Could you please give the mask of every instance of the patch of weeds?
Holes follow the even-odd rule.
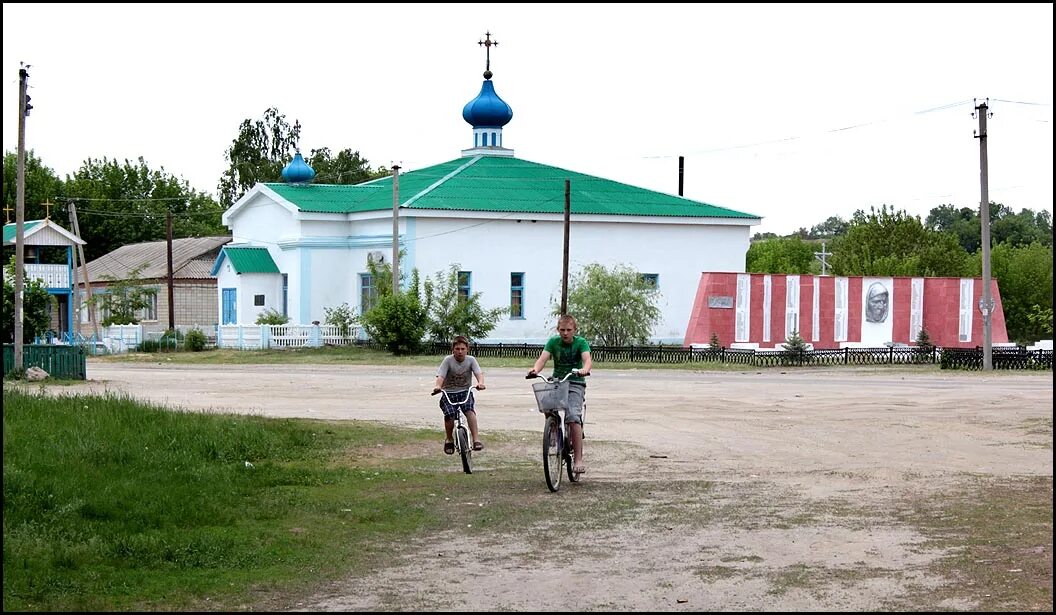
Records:
[[[939,588],[922,588],[917,592],[915,604],[923,608],[940,605],[944,601],[970,600],[974,611],[1018,611],[1051,610],[1053,602],[1052,507],[1053,488],[1052,476],[1023,478],[979,479],[975,484],[910,502],[913,509],[904,520],[917,525],[928,538],[927,546],[946,549],[951,554],[933,564],[931,571],[953,581]]]

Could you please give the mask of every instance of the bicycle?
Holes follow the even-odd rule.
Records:
[[[545,415],[543,438],[543,458],[544,474],[548,489],[552,492],[558,491],[562,478],[562,463],[566,466],[568,478],[572,482],[578,482],[581,476],[574,472],[572,444],[565,418],[565,414],[568,408],[568,378],[581,372],[577,369],[573,369],[560,380],[545,377],[538,374],[525,376],[529,380],[538,378],[543,381],[532,383],[539,411]],[[586,404],[584,402],[581,419],[585,425]]]
[[[472,443],[470,439],[470,432],[467,419],[463,411],[463,407],[473,397],[473,389],[480,390],[478,385],[467,391],[466,397],[460,402],[453,402],[446,390],[441,390],[430,395],[442,393],[449,404],[456,406],[458,410],[452,431],[453,441],[456,453],[460,456],[464,473],[472,474]]]

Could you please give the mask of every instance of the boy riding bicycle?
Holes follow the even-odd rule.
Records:
[[[444,416],[445,437],[444,450],[445,454],[453,454],[455,449],[452,436],[453,426],[459,410],[458,404],[465,402],[462,408],[470,428],[474,451],[483,450],[483,445],[478,436],[477,421],[471,389],[473,376],[476,378],[476,389],[481,390],[486,388],[483,381],[483,373],[475,357],[468,355],[469,344],[468,339],[463,336],[455,336],[452,345],[452,354],[444,358],[438,369],[433,391],[434,396],[442,390],[448,393],[440,398],[440,407]]]
[[[590,374],[592,363],[589,344],[585,338],[575,335],[579,325],[571,315],[563,315],[558,319],[557,330],[559,335],[550,338],[528,375],[533,378],[543,369],[550,357],[554,357],[554,378],[561,379],[575,368],[579,369],[579,375],[572,375],[569,379],[568,409],[566,416],[573,448],[573,473],[582,474],[587,470],[583,461],[583,421],[582,412],[585,399],[586,383],[584,377]]]

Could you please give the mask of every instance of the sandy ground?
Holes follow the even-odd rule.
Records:
[[[930,577],[926,566],[946,554],[923,547],[924,537],[896,520],[894,511],[907,495],[934,492],[973,477],[1052,476],[1053,373],[926,373],[909,368],[727,372],[617,370],[600,367],[588,386],[587,482],[625,482],[657,479],[715,481],[708,507],[736,501],[743,516],[709,523],[659,527],[639,522],[591,535],[592,548],[575,558],[538,558],[528,537],[471,535],[468,550],[477,556],[455,562],[441,555],[450,550],[449,536],[430,537],[408,547],[406,558],[368,578],[352,579],[324,594],[291,606],[293,610],[782,610],[846,610],[911,609],[898,598],[908,592],[942,586],[949,580]],[[62,389],[125,392],[143,399],[195,409],[322,419],[372,419],[413,426],[440,427],[429,368],[310,365],[283,366],[261,365],[203,366],[118,364],[89,361],[87,383]],[[482,435],[495,430],[540,431],[541,420],[522,370],[486,370],[488,389],[477,396]],[[793,515],[833,501],[874,507],[881,513],[866,522],[754,523],[743,517],[744,510]],[[793,572],[809,571],[818,578],[781,589],[777,583]],[[970,601],[953,600],[933,607],[957,610],[974,608]],[[576,484],[553,497],[575,497]],[[601,446],[601,441],[629,444]]]

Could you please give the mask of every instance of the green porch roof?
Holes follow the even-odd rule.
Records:
[[[281,273],[267,249],[262,247],[238,246],[223,246],[212,268],[211,275],[216,276],[225,257],[229,259],[236,272],[240,274],[247,273]]]
[[[564,213],[564,181],[570,180],[571,213],[638,216],[706,217],[754,219],[758,216],[593,176],[511,157],[482,156],[461,158],[399,175],[400,206],[407,209],[517,213]],[[392,176],[356,185],[340,185],[267,183],[266,186],[304,212],[349,213],[392,209]]]
[[[17,223],[10,223],[4,225],[3,232],[3,244],[6,245],[15,242],[17,230]],[[23,236],[29,233],[31,229],[40,224],[43,220],[36,220],[32,221],[23,221]]]

